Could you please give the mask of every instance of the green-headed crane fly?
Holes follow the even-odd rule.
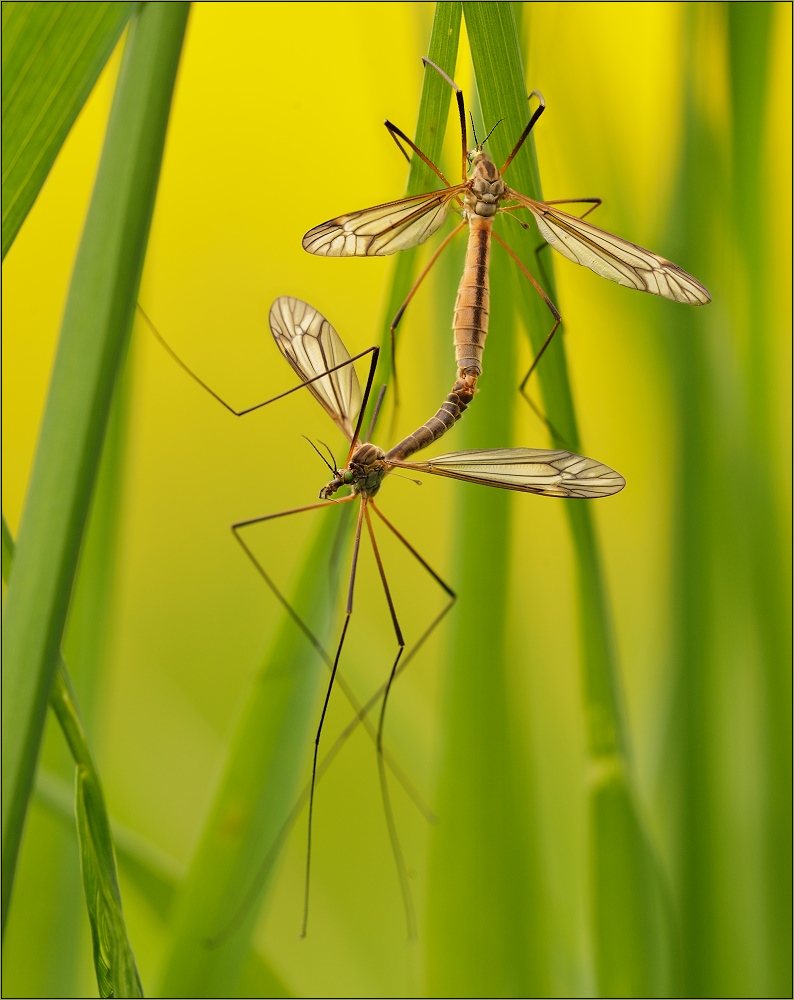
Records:
[[[414,934],[414,917],[408,878],[390,805],[386,769],[387,763],[400,778],[394,764],[386,759],[383,739],[387,702],[394,680],[454,603],[455,593],[380,510],[375,500],[387,475],[396,470],[433,475],[514,491],[561,498],[593,499],[618,493],[625,485],[623,477],[602,463],[560,449],[508,448],[460,451],[421,461],[407,460],[451,429],[474,397],[476,379],[459,377],[443,404],[430,419],[388,451],[361,439],[362,422],[373,384],[379,349],[375,346],[352,357],[330,322],[311,305],[293,297],[281,296],[272,305],[268,320],[276,345],[301,381],[300,385],[245,410],[235,410],[193,373],[165,342],[147,318],[150,327],[171,356],[196,381],[235,415],[247,414],[304,387],[309,390],[350,443],[344,467],[332,469],[333,479],[319,491],[319,502],[234,523],[231,530],[265,581],[313,643],[319,643],[286,601],[241,535],[243,530],[257,524],[334,505],[358,502],[344,619],[336,646],[315,738],[308,798],[309,808],[303,934],[307,928],[312,825],[321,736],[340,661],[353,610],[355,584],[362,533],[367,528],[399,648],[385,684],[361,707],[351,693],[347,694],[357,715],[345,736],[381,701],[375,740],[386,816],[408,921],[409,937]],[[375,536],[370,511],[375,515],[445,591],[449,600],[408,656],[403,658],[405,644]],[[371,355],[369,371],[363,394],[352,362]],[[349,493],[333,500],[336,493],[346,487]]]

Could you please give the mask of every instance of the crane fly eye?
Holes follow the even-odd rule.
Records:
[[[349,485],[353,484],[354,477],[353,473],[349,471],[345,471],[342,476],[344,484]]]

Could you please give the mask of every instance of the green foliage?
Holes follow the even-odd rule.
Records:
[[[50,696],[50,704],[59,722],[75,762],[75,809],[69,810],[73,819],[76,813],[78,839],[85,897],[94,945],[94,963],[101,997],[142,997],[143,993],[123,916],[112,837],[102,788],[65,663],[59,658]],[[8,585],[14,558],[14,542],[3,516],[2,522],[3,556],[3,584]]]
[[[791,989],[791,854],[791,740],[790,523],[781,515],[780,499],[789,493],[781,478],[790,460],[775,402],[776,368],[791,319],[769,305],[775,301],[775,220],[766,188],[763,109],[770,106],[769,74],[776,4],[686,5],[684,145],[670,218],[669,242],[675,254],[685,254],[698,273],[717,275],[721,286],[708,312],[685,313],[673,319],[674,338],[663,342],[678,414],[674,619],[676,700],[667,758],[676,828],[675,888],[681,914],[684,988],[687,995],[724,994],[786,995]],[[729,135],[715,118],[709,92],[715,35],[724,40],[731,113]],[[755,818],[739,848],[725,823],[730,809]],[[724,716],[725,697],[740,699],[747,715]],[[748,744],[743,728],[757,725],[757,733]],[[731,593],[721,593],[722,582],[731,581]],[[740,911],[727,901],[742,898]]]
[[[171,96],[188,9],[184,4],[146,5],[131,29],[93,199],[75,268],[36,459],[19,534],[14,577],[8,591],[4,634],[3,717],[3,917],[5,921],[52,679],[56,667],[83,530],[86,521],[118,369],[123,358],[131,324],[156,189]]]
[[[69,762],[40,764],[11,921],[18,995],[79,995],[75,965],[88,951],[77,872],[66,867],[79,853],[101,995],[141,995],[122,915],[113,846],[139,968],[161,970],[158,996],[291,996],[319,982],[329,995],[548,996],[782,996],[790,993],[790,597],[785,362],[788,333],[779,217],[769,195],[771,126],[778,135],[790,117],[769,84],[791,10],[775,4],[626,5],[591,45],[569,35],[570,4],[437,3],[428,55],[467,88],[467,105],[489,125],[502,118],[487,147],[500,164],[528,119],[527,79],[550,99],[539,133],[548,195],[597,193],[606,199],[604,226],[668,254],[708,284],[714,303],[697,310],[630,293],[564,262],[559,300],[549,251],[536,271],[537,235],[500,218],[496,226],[570,319],[569,370],[560,334],[533,378],[560,445],[587,452],[605,411],[629,487],[615,505],[562,502],[561,528],[539,508],[555,503],[454,483],[436,507],[428,484],[404,531],[424,551],[430,534],[445,556],[430,560],[458,592],[458,603],[415,666],[443,666],[439,712],[410,671],[391,699],[386,742],[420,786],[436,781],[438,825],[416,834],[394,798],[419,914],[419,941],[405,945],[392,869],[381,814],[365,795],[375,780],[372,745],[350,743],[346,763],[357,779],[329,771],[315,871],[308,940],[297,943],[303,836],[300,827],[280,866],[285,821],[298,814],[340,593],[325,569],[332,531],[353,505],[317,516],[288,597],[310,613],[316,648],[286,613],[260,653],[259,619],[244,640],[225,630],[222,656],[182,652],[194,601],[157,547],[173,525],[155,503],[158,529],[140,530],[141,479],[121,483],[119,449],[106,493],[90,468],[104,435],[102,380],[109,394],[118,366],[80,347],[80,395],[97,422],[83,450],[63,445],[80,401],[47,417],[21,536],[27,535],[28,597],[48,602],[48,617],[22,619],[12,583],[11,625],[30,647],[14,667],[37,711],[5,717],[28,768],[35,758],[36,714],[47,691],[77,765],[77,834]],[[524,326],[536,350],[552,323],[547,308],[497,245],[491,259],[492,312],[480,391],[448,448],[540,443],[514,439],[525,406],[517,395]],[[596,88],[616,79],[598,63],[613,31],[621,65],[649,7],[683,43],[669,52],[670,104],[640,106],[636,94]],[[120,359],[148,208],[127,176],[126,204],[142,213],[136,257],[81,251],[78,270],[101,265],[108,288],[127,270],[115,311],[93,285],[74,286],[66,324],[119,321],[106,355]],[[452,374],[448,326],[460,269],[461,236],[432,272],[437,330],[415,349],[419,384],[437,360]],[[672,192],[643,187],[654,172],[630,173],[633,144],[615,140],[631,108],[651,116],[665,137],[663,164],[678,173]],[[383,659],[383,626],[368,610],[364,559],[344,668],[363,685],[359,661]],[[415,140],[438,163],[452,94],[436,72],[426,70]],[[132,5],[4,4],[4,27],[21,18],[103,24]],[[302,261],[358,304],[378,262]],[[381,364],[389,371],[388,324],[412,283],[419,255],[403,252],[391,260]],[[210,542],[188,564],[213,590],[219,620],[240,592],[209,554]],[[301,181],[300,192],[331,188],[329,157],[313,102],[300,141],[319,154],[324,180]],[[532,136],[507,173],[511,187],[542,196]],[[613,219],[654,199],[667,232],[645,235]],[[201,96],[202,139],[207,140],[214,96],[251,114],[219,74]],[[133,424],[139,465],[153,458],[140,444],[151,424],[165,438],[162,411],[146,412],[136,392]],[[57,153],[56,125],[83,103],[76,75],[65,87],[64,107],[35,142]],[[240,696],[236,723],[207,701],[210,670]],[[219,177],[205,204],[239,236],[245,232]],[[384,558],[401,616],[423,603],[418,589],[409,596],[384,542]],[[109,612],[118,564],[123,590],[151,588],[150,606],[125,598],[123,622]],[[144,744],[160,746],[165,731],[178,758],[146,771],[137,756]],[[277,529],[262,527],[263,565],[291,558]],[[588,106],[553,136],[564,85]],[[413,156],[407,192],[440,187],[439,179]],[[224,55],[214,37],[191,51],[191,72]],[[406,336],[400,370],[407,409],[417,402]],[[96,684],[106,630],[112,629],[110,684]],[[99,751],[113,822],[108,817],[86,732]],[[660,551],[627,556],[621,548],[656,534]],[[521,14],[525,28],[558,27],[520,51]],[[285,290],[327,308],[307,278]],[[62,457],[79,484],[40,471]],[[280,497],[282,467],[269,458],[265,478]],[[233,671],[252,656],[262,663],[252,683]],[[457,181],[458,135],[447,137],[451,181]],[[60,646],[80,695],[84,726],[58,653]],[[211,444],[191,411],[183,434]],[[129,157],[151,193],[157,170]],[[296,227],[281,220],[275,245],[279,256]],[[245,167],[219,143],[217,154],[235,176]],[[609,368],[587,367],[610,336]],[[13,557],[13,540],[3,521],[3,573]],[[190,795],[173,795],[174,775],[196,781]],[[314,42],[298,29],[303,74]],[[38,834],[44,821],[57,830],[59,851]],[[572,148],[588,158],[586,171],[569,171]],[[183,6],[150,4],[147,12],[163,19]],[[101,38],[91,34],[96,56],[81,71],[98,73]],[[165,498],[156,461],[145,483]],[[156,734],[140,699],[158,703]],[[134,83],[128,58],[116,102]],[[300,460],[287,452],[289,480],[300,479]],[[476,77],[470,89],[463,14]],[[18,137],[22,158],[45,162]],[[35,906],[39,923],[12,921]],[[52,397],[63,393],[60,355]],[[116,519],[123,523],[125,546],[115,546]],[[570,678],[578,643],[582,677]],[[276,141],[290,151],[282,116]],[[226,327],[211,332],[226,353]],[[399,506],[397,483],[383,504]],[[626,718],[617,647],[625,670]],[[145,568],[126,566],[133,548]],[[157,605],[156,624],[139,612]]]
[[[7,2],[2,5],[2,142],[3,176],[2,258],[6,254],[37,196],[63,143],[136,5],[128,2],[73,3],[69,2],[39,3]]]

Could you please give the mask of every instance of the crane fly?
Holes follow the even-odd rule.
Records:
[[[592,203],[585,215],[600,204],[600,198],[569,199],[546,202],[535,200],[507,186],[503,177],[545,109],[545,102],[538,90],[529,95],[538,99],[538,106],[500,170],[482,147],[487,139],[468,150],[463,92],[438,65],[423,57],[423,63],[438,72],[454,90],[458,106],[462,145],[462,182],[452,185],[438,168],[398,127],[386,120],[385,127],[409,161],[401,140],[445,183],[446,188],[412,196],[337,217],[311,229],[303,238],[302,247],[309,253],[331,257],[388,255],[423,244],[457,207],[462,210],[463,221],[444,239],[415,283],[391,324],[391,350],[394,355],[396,327],[415,292],[449,242],[468,224],[469,232],[464,268],[457,295],[453,326],[457,362],[461,373],[476,378],[481,374],[483,349],[488,330],[490,245],[492,236],[506,250],[541,297],[553,317],[553,325],[521,383],[521,393],[562,321],[560,312],[525,265],[493,229],[495,215],[525,209],[531,213],[545,242],[564,256],[619,284],[683,303],[701,305],[710,302],[710,294],[700,282],[672,262],[555,207],[575,202]]]
[[[459,377],[442,405],[430,419],[388,451],[361,439],[362,421],[372,388],[379,352],[378,346],[351,356],[335,329],[314,307],[294,297],[279,297],[270,309],[269,324],[277,347],[301,381],[297,387],[245,410],[235,410],[196,376],[149,325],[169,353],[188,374],[235,414],[249,413],[300,388],[307,388],[350,443],[344,467],[329,466],[334,478],[319,490],[319,502],[234,523],[231,530],[265,581],[287,608],[287,603],[242,537],[243,530],[257,524],[334,505],[358,504],[344,618],[330,666],[331,670],[316,731],[308,796],[308,829],[303,934],[306,930],[315,788],[323,763],[318,760],[321,737],[334,684],[342,680],[338,669],[353,611],[354,594],[361,540],[365,530],[370,539],[398,647],[386,683],[362,706],[353,700],[356,716],[346,735],[381,701],[375,741],[388,830],[396,862],[411,937],[414,927],[411,894],[389,799],[384,742],[386,708],[392,685],[413,654],[446,614],[456,598],[452,590],[382,512],[376,500],[386,476],[397,470],[440,476],[493,487],[544,496],[592,499],[618,493],[626,483],[622,476],[602,463],[562,450],[508,448],[460,451],[421,461],[408,460],[452,428],[468,406],[475,392],[473,380]],[[449,601],[407,657],[403,658],[405,643],[375,536],[372,513],[377,517],[447,594]],[[370,354],[370,367],[363,394],[353,362]],[[311,634],[292,609],[288,610],[312,640]],[[335,495],[345,487],[350,492],[336,500]]]
[[[328,360],[337,365],[348,353],[332,325],[314,308],[297,299],[282,297],[275,302],[270,313],[270,324],[277,346],[350,443],[345,467],[334,470],[334,478],[320,490],[320,501],[342,503],[357,502],[358,508],[344,622],[338,642],[316,736],[309,801],[309,841],[310,845],[314,789],[321,733],[353,607],[353,599],[360,543],[364,527],[369,534],[399,648],[383,691],[377,737],[379,767],[385,803],[389,801],[382,751],[387,702],[405,646],[375,537],[370,514],[371,510],[426,568],[426,564],[381,512],[376,499],[387,475],[396,469],[442,476],[512,490],[548,496],[591,498],[617,493],[625,484],[623,478],[601,463],[560,450],[517,448],[456,452],[420,462],[407,459],[448,431],[460,417],[473,396],[473,383],[459,378],[442,406],[426,423],[386,452],[374,444],[359,440],[361,422],[372,382],[373,366],[363,398],[354,369],[329,371]],[[407,913],[412,913],[408,884],[390,809],[386,809]],[[332,498],[343,487],[349,488],[349,494],[333,502]],[[409,934],[414,920],[409,916]],[[374,352],[372,366],[378,361]]]

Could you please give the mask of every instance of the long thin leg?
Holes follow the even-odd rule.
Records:
[[[393,854],[397,869],[406,917],[408,936],[409,940],[413,940],[416,934],[416,921],[411,891],[405,861],[400,842],[389,793],[383,754],[383,729],[387,700],[405,645],[372,525],[369,511],[365,510],[367,526],[399,648],[391,669],[384,691],[378,728],[377,746],[378,769],[386,821]]]
[[[434,252],[430,260],[412,286],[406,298],[398,310],[390,325],[391,360],[394,385],[394,405],[395,411],[399,405],[399,398],[396,359],[396,329],[406,309],[422,283],[442,253],[453,239],[467,224],[465,220],[449,233]]]
[[[349,465],[351,457],[357,446],[360,434],[361,428],[372,387],[380,351],[379,346],[368,349],[373,352],[362,401],[349,450],[346,465]]]
[[[400,146],[397,136],[405,142],[411,149],[442,181],[448,187],[452,186],[441,171],[402,130],[387,119],[383,122],[385,126],[398,146]],[[404,155],[406,155],[404,150],[400,147]]]
[[[465,108],[462,90],[458,86],[442,69],[429,59],[423,57],[422,60],[424,64],[436,70],[442,77],[452,88],[455,93],[458,107],[459,119],[461,130],[462,152],[462,179],[465,183],[467,176],[468,154]]]
[[[540,409],[525,389],[527,383],[534,370],[551,341],[561,322],[561,316],[556,307],[531,273],[512,249],[496,233],[492,232],[493,238],[504,248],[531,283],[551,312],[554,318],[554,323],[544,342],[519,386],[519,391],[538,418],[546,425],[556,442],[565,444],[564,438],[544,413]]]
[[[561,322],[561,315],[554,304],[528,269],[513,250],[493,231],[493,237],[507,252],[519,267],[524,275],[528,278],[554,317],[554,323],[541,348],[520,385],[520,390],[524,395],[524,388],[528,380],[548,346]]]
[[[353,599],[362,527],[367,502],[366,498],[361,498],[355,533],[352,560],[344,622],[335,655],[318,726],[314,746],[309,804],[304,899],[304,907],[301,937],[305,937],[307,930],[310,883],[313,813],[319,748],[322,732],[343,646],[353,609]]]
[[[223,927],[203,944],[210,950],[221,946],[236,930],[253,904],[289,833],[309,799],[312,785],[307,783],[283,823],[235,911]],[[314,504],[240,522],[232,526],[235,537],[270,590],[330,669],[334,663],[320,641],[287,600],[238,532],[245,527],[292,514],[352,501],[355,495],[340,500]],[[355,712],[354,716],[319,763],[316,772],[316,782],[319,782],[352,733],[361,723],[377,747],[377,730],[368,715],[383,695],[385,684],[363,704],[359,703],[352,689],[342,674],[337,674],[336,680]],[[419,794],[395,758],[382,744],[380,749],[389,768],[408,796],[428,822],[436,822],[435,815]],[[403,661],[401,672],[429,637],[453,604],[451,600],[431,623]],[[417,556],[449,594],[453,593],[421,558]]]
[[[544,203],[549,205],[564,204],[590,204],[591,207],[578,217],[583,219],[602,204],[602,199],[598,198],[584,197],[583,198],[561,199],[548,200]]]
[[[241,410],[237,410],[228,403],[190,369],[164,339],[140,305],[138,304],[137,309],[155,337],[172,359],[198,384],[223,406],[227,411],[238,417],[246,415],[287,396],[323,378],[335,371],[345,367],[366,356],[372,354],[375,364],[379,353],[379,347],[373,346],[317,375],[286,391],[259,403]]]
[[[231,526],[234,536],[260,576],[279,602],[326,664],[330,670],[333,662],[321,642],[297,613],[245,542],[240,532],[243,528],[293,514],[329,506],[333,504],[338,505],[352,501],[356,495],[351,495],[340,500],[323,502],[283,511],[237,523]],[[362,706],[355,694],[343,675],[338,675],[337,682],[354,711],[358,720],[364,723],[368,733],[375,743],[377,737],[375,727],[366,719],[371,707]],[[385,750],[388,763],[397,779],[420,811],[427,817],[433,816],[427,805],[422,800],[394,758]],[[410,659],[418,648],[417,644],[407,659]]]
[[[501,169],[501,174],[503,175],[529,135],[537,121],[545,110],[545,101],[541,93],[534,89],[529,96],[527,100],[531,100],[532,96],[536,96],[539,101],[539,105],[532,115],[528,124]]]

